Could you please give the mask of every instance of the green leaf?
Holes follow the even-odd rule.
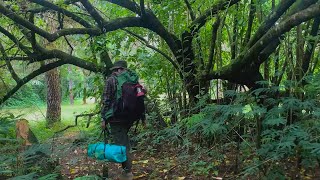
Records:
[[[40,178],[37,179],[39,180],[56,180],[59,176],[59,174],[48,174],[48,175],[40,177]]]
[[[282,117],[278,117],[280,118],[265,119],[264,124],[272,126],[276,125],[277,126],[281,125],[285,125],[287,121],[287,120]]]

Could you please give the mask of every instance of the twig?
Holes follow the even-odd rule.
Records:
[[[55,134],[61,133],[62,132],[70,128],[75,127],[78,125],[78,118],[81,117],[88,116],[88,119],[86,128],[88,128],[90,124],[91,118],[96,115],[100,113],[100,111],[97,111],[99,112],[84,114],[76,115],[75,122],[75,124],[73,125],[69,125],[66,127],[60,130],[55,132]]]

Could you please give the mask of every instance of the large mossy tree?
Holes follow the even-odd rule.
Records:
[[[200,90],[206,93],[209,88],[209,81],[215,79],[229,80],[229,82],[246,85],[250,88],[256,88],[256,82],[269,77],[265,67],[264,78],[260,71],[260,66],[267,61],[271,54],[276,53],[286,33],[303,23],[308,22],[305,33],[316,37],[319,27],[320,5],[319,0],[272,0],[268,1],[250,0],[210,0],[206,1],[198,0],[161,1],[151,0],[141,0],[137,2],[129,0],[67,0],[63,1],[41,0],[31,0],[22,2],[4,1],[0,3],[1,22],[0,31],[4,44],[3,44],[1,61],[4,61],[16,84],[12,89],[8,91],[0,100],[0,105],[9,98],[22,86],[35,77],[54,68],[66,64],[71,64],[94,72],[108,74],[111,61],[106,52],[100,62],[69,54],[66,46],[72,41],[76,41],[80,38],[90,41],[90,37],[103,36],[113,32],[124,31],[165,57],[173,65],[189,95],[190,103],[196,102]],[[21,78],[11,65],[12,61],[25,61],[31,64],[45,61],[38,69]],[[46,22],[40,21],[44,13],[49,11],[56,14],[56,21],[58,29],[53,33],[47,32],[43,27]],[[311,56],[315,48],[314,39],[310,38],[308,47],[301,57],[302,75],[309,67]],[[53,49],[42,46],[43,39],[53,43],[59,43]],[[157,38],[149,40],[150,33]],[[162,41],[166,44],[160,47]]]

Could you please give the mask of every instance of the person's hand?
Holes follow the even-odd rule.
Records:
[[[103,120],[101,122],[101,128],[104,129],[106,128],[106,122],[107,121]]]

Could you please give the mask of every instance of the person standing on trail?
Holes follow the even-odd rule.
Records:
[[[124,162],[122,164],[123,171],[121,175],[121,179],[128,180],[133,179],[132,166],[132,158],[130,153],[130,143],[128,135],[129,130],[135,121],[141,120],[145,126],[145,113],[144,100],[143,100],[145,93],[144,89],[138,82],[139,79],[137,74],[134,71],[127,69],[127,62],[123,60],[115,61],[113,67],[109,69],[112,70],[112,74],[106,79],[102,102],[103,104],[101,112],[102,121],[101,126],[104,130],[109,122],[111,130],[111,135],[115,144],[118,145],[126,146],[126,150],[127,160]]]

